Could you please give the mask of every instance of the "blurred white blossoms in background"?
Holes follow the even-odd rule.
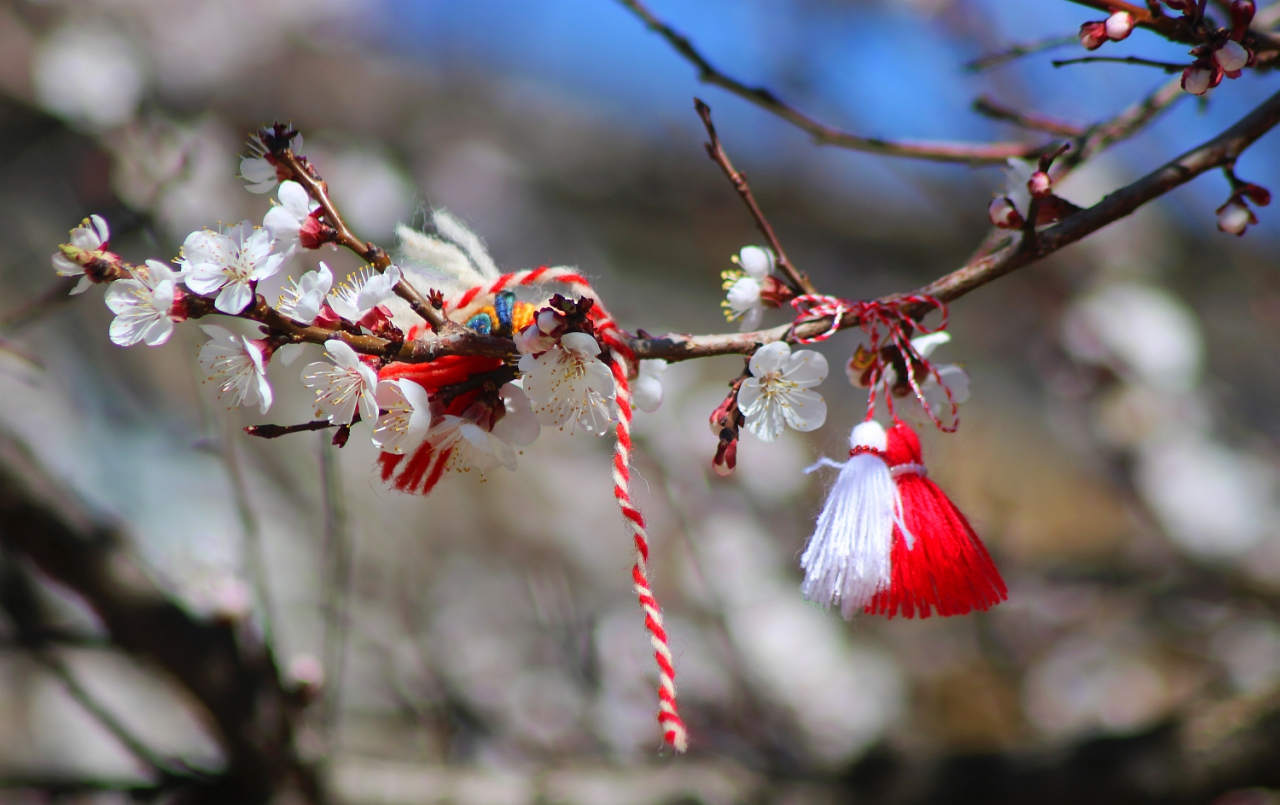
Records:
[[[145,266],[134,270],[132,279],[113,281],[106,290],[104,300],[109,309],[117,315],[108,329],[111,340],[121,346],[130,346],[142,341],[151,346],[158,346],[168,341],[175,327],[169,313],[176,295],[175,273],[167,264],[154,260],[147,260]]]
[[[255,228],[247,219],[223,232],[204,230],[191,233],[185,240],[182,251],[182,262],[185,268],[184,281],[188,288],[198,294],[207,295],[220,291],[213,304],[218,310],[230,314],[239,314],[253,302],[254,296],[253,284],[277,273],[284,259],[284,255],[272,254],[273,243],[270,231]]]
[[[430,424],[431,418],[428,393],[420,384],[405,378],[381,381],[376,388],[376,401],[384,412],[378,417],[373,436],[373,443],[383,452],[398,454],[406,453],[406,446],[412,447],[417,442],[411,438],[418,434],[425,434]]]
[[[332,339],[325,342],[326,354],[334,363],[316,362],[307,365],[302,372],[303,384],[316,392],[316,416],[326,418],[334,425],[351,425],[358,407],[362,420],[373,422],[378,419],[379,407],[375,397],[378,384],[376,372],[363,362],[351,346],[340,340]]]
[[[759,328],[763,313],[762,291],[764,282],[774,267],[774,256],[769,250],[755,246],[746,246],[733,260],[740,266],[740,270],[728,270],[722,273],[727,296],[722,304],[730,321],[741,319],[740,330],[745,332]]]
[[[97,128],[107,128],[127,122],[132,118],[144,91],[145,81],[140,56],[130,42],[106,28],[67,26],[57,30],[42,43],[31,66],[31,78],[40,104],[51,112],[75,122]]]
[[[483,406],[476,405],[462,416],[447,415],[428,432],[427,438],[447,470],[453,472],[466,472],[473,468],[482,472],[501,466],[513,471],[516,467],[517,447],[532,444],[540,433],[540,425],[531,407],[529,397],[518,387],[508,382],[500,392],[505,411],[489,431],[471,417],[483,419],[492,414]]]
[[[110,232],[108,224],[101,216],[94,214],[84,220],[81,225],[71,230],[68,244],[63,246],[60,252],[52,256],[52,264],[57,274],[64,277],[80,277],[80,280],[70,293],[76,295],[85,292],[93,282],[84,274],[84,263],[96,256],[101,256],[109,246]]]
[[[201,329],[211,338],[199,349],[198,360],[210,380],[217,382],[220,399],[230,394],[232,407],[258,404],[260,413],[265,414],[272,404],[273,394],[266,376],[266,363],[261,347],[246,337],[237,335],[222,327],[215,325],[202,325]]]
[[[636,407],[647,413],[653,413],[659,408],[663,400],[664,391],[661,379],[667,368],[667,364],[665,360],[658,359],[640,360],[637,378],[631,385],[632,399]]]
[[[333,276],[330,270],[324,262],[320,262],[317,270],[306,272],[297,280],[289,279],[289,286],[285,288],[277,306],[279,312],[300,323],[308,325],[313,324],[319,315],[332,286]]]
[[[1186,392],[1198,384],[1203,365],[1204,345],[1196,315],[1186,304],[1162,288],[1138,283],[1116,283],[1091,294],[1071,307],[1063,320],[1063,341],[1069,352],[1079,360],[1110,365],[1128,379],[1140,381],[1155,389],[1168,392]]]
[[[272,207],[264,218],[263,226],[275,241],[274,247],[277,253],[289,256],[301,245],[305,248],[314,248],[319,245],[315,240],[315,235],[318,230],[318,221],[310,214],[319,208],[319,204],[311,199],[306,190],[298,182],[286,181],[280,184],[278,195],[279,204]]]
[[[785,425],[800,431],[812,431],[824,425],[827,411],[824,399],[812,390],[828,376],[828,365],[824,356],[812,350],[801,350],[792,354],[790,346],[783,342],[774,342],[759,348],[750,359],[749,368],[752,376],[744,381],[738,395],[739,408],[744,416],[747,429],[764,441],[773,441],[781,434]]]
[[[337,314],[350,321],[357,322],[376,307],[386,302],[394,293],[395,285],[400,281],[401,273],[397,266],[392,265],[383,273],[369,266],[364,266],[356,273],[345,280],[329,295],[328,300],[331,307]]]
[[[592,435],[604,435],[614,419],[613,407],[616,391],[612,372],[598,357],[600,350],[598,342],[591,335],[570,332],[563,335],[556,347],[537,355],[525,354],[520,358],[519,369],[524,375],[523,385],[533,405],[537,421],[546,426],[568,427],[571,433],[578,427]]]

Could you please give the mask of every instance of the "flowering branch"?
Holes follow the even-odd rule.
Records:
[[[373,243],[359,239],[345,222],[329,195],[327,185],[310,164],[305,162],[295,155],[291,147],[287,145],[280,151],[273,154],[278,161],[278,167],[282,167],[288,171],[290,179],[299,183],[313,200],[319,204],[326,220],[334,231],[334,241],[352,251],[380,271],[386,271],[391,265],[391,261],[385,250]],[[450,323],[443,313],[418,292],[406,279],[402,278],[395,286],[396,293],[408,303],[415,313],[427,321],[436,332],[442,332]]]
[[[656,16],[640,0],[619,0],[652,30],[668,42],[677,52],[698,69],[700,81],[718,86],[794,125],[810,134],[815,143],[882,155],[951,163],[962,163],[974,165],[1003,163],[1010,158],[1026,158],[1039,154],[1039,146],[1022,143],[1001,143],[979,144],[947,142],[909,142],[862,136],[829,127],[788,105],[767,88],[749,86],[716,69],[687,38]]]
[[[1230,164],[1251,145],[1280,122],[1280,93],[1275,94],[1226,131],[1127,186],[1112,193],[1092,207],[1073,214],[1056,225],[1037,232],[1029,245],[1010,245],[992,255],[981,257],[929,284],[908,293],[889,296],[877,301],[887,304],[912,296],[926,296],[948,303],[996,279],[1039,260],[1134,212],[1137,208],[1204,173]],[[808,338],[819,334],[833,326],[830,317],[790,328],[789,324],[763,331],[718,335],[674,335],[634,339],[631,344],[638,357],[677,361],[726,354],[746,354],[762,344],[793,338]],[[860,325],[855,315],[844,315],[837,328],[848,329]],[[929,311],[919,306],[910,312],[921,314]]]

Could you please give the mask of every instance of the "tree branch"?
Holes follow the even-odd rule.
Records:
[[[1095,204],[1038,233],[1033,242],[1024,247],[1016,245],[975,260],[937,280],[907,294],[894,294],[879,301],[891,303],[912,295],[929,296],[948,303],[996,279],[1039,260],[1134,212],[1137,208],[1204,173],[1231,163],[1250,145],[1280,123],[1280,93],[1276,94],[1217,137],[1191,150],[1131,184],[1116,191]],[[768,330],[720,335],[673,335],[634,339],[631,344],[638,358],[661,358],[674,361],[728,354],[745,354],[759,345],[787,338],[791,326],[785,325]],[[797,336],[810,337],[831,328],[830,318],[806,323],[794,329]],[[847,329],[859,325],[856,317],[845,315],[839,329]],[[927,307],[910,311],[923,315]]]
[[[827,126],[791,107],[766,88],[749,86],[719,71],[695,47],[690,40],[657,17],[639,0],[618,0],[651,29],[664,39],[683,57],[697,68],[699,80],[719,87],[771,113],[810,134],[815,143],[882,155],[951,163],[961,163],[975,165],[1001,163],[1012,157],[1026,158],[1035,156],[1042,150],[1041,146],[1013,142],[981,144],[949,142],[913,142],[864,137]]]
[[[321,798],[320,783],[312,768],[295,754],[293,721],[299,706],[281,686],[273,658],[263,646],[227,620],[199,621],[167,598],[124,547],[126,540],[115,529],[95,523],[72,493],[41,474],[33,456],[5,434],[0,434],[0,544],[29,558],[47,577],[77,594],[93,610],[117,646],[167,672],[202,705],[227,763],[222,772],[193,788],[191,802],[211,805],[228,802],[263,803],[283,790],[294,790],[313,803]]]
[[[703,123],[709,138],[706,148],[709,157],[718,164],[743,201],[776,256],[777,269],[788,277],[794,289],[805,294],[815,294],[816,290],[807,275],[795,267],[788,258],[772,227],[755,200],[745,175],[734,168],[720,141],[712,120],[710,107],[700,99],[695,98],[695,107]]]
[[[276,157],[292,174],[291,178],[299,183],[320,206],[324,213],[324,218],[336,232],[336,242],[354,252],[371,265],[383,272],[391,266],[391,259],[385,250],[373,243],[359,239],[345,222],[329,195],[326,182],[319,178],[314,169],[302,162],[293,152],[291,148],[287,148]],[[430,324],[433,330],[441,333],[450,321],[411,285],[407,279],[402,278],[395,288],[396,293],[408,302],[413,311]]]

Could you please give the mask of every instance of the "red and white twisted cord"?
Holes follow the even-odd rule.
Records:
[[[445,310],[458,310],[466,307],[479,296],[490,295],[520,287],[528,287],[552,283],[567,284],[569,292],[591,298],[599,304],[600,300],[586,278],[572,269],[564,267],[543,267],[505,274],[487,286],[475,286],[463,292],[456,297],[446,301]]]
[[[648,570],[649,546],[644,518],[630,496],[630,457],[633,447],[631,431],[632,405],[628,376],[630,349],[620,340],[616,325],[611,320],[601,334],[609,348],[611,369],[615,380],[618,417],[613,468],[614,494],[624,520],[633,536],[637,559],[632,571],[634,588],[645,616],[645,622],[659,671],[659,711],[657,716],[666,743],[680,753],[686,751],[688,743],[687,730],[677,708],[674,664],[660,606],[650,586]]]
[[[644,518],[630,496],[630,458],[633,447],[631,431],[632,403],[628,375],[632,356],[625,337],[585,277],[568,268],[543,267],[504,275],[489,285],[471,288],[446,303],[446,311],[466,308],[478,297],[516,288],[555,283],[566,285],[569,293],[590,298],[595,302],[592,317],[597,333],[609,351],[611,370],[615,380],[618,419],[613,467],[614,495],[627,527],[632,534],[637,557],[632,573],[634,588],[645,617],[645,622],[659,672],[659,711],[657,716],[665,742],[679,752],[686,751],[688,743],[687,731],[677,707],[674,665],[660,606],[650,586],[648,569],[649,545]]]

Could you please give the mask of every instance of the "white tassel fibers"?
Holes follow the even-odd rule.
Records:
[[[806,475],[824,465],[838,468],[840,472],[830,490],[814,531],[799,562],[806,575],[801,589],[807,599],[828,608],[838,607],[846,620],[864,608],[876,593],[889,587],[891,582],[891,550],[894,525],[902,526],[901,501],[889,468],[883,457],[887,444],[887,431],[876,421],[866,421],[855,427],[850,437],[851,455],[847,462],[841,463],[825,458],[805,470]]]

